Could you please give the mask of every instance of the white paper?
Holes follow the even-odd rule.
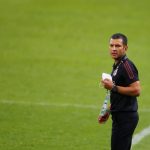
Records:
[[[112,79],[111,75],[106,73],[102,73],[102,80],[108,79],[112,81]]]

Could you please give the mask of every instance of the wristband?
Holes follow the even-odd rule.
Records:
[[[114,83],[113,86],[111,90],[113,92],[118,92],[118,89],[116,85]]]

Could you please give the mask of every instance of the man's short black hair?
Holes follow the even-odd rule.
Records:
[[[128,40],[126,36],[124,34],[120,33],[116,33],[112,35],[111,38],[112,39],[122,39],[123,44],[126,45],[128,44]]]

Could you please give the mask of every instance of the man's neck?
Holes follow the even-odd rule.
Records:
[[[127,55],[124,55],[120,57],[114,60],[116,61],[114,62],[115,64],[119,63],[122,59],[122,58],[126,56]]]

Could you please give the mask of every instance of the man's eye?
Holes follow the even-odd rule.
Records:
[[[121,45],[110,45],[110,47],[121,47]]]
[[[116,45],[116,47],[120,47],[120,45]]]

